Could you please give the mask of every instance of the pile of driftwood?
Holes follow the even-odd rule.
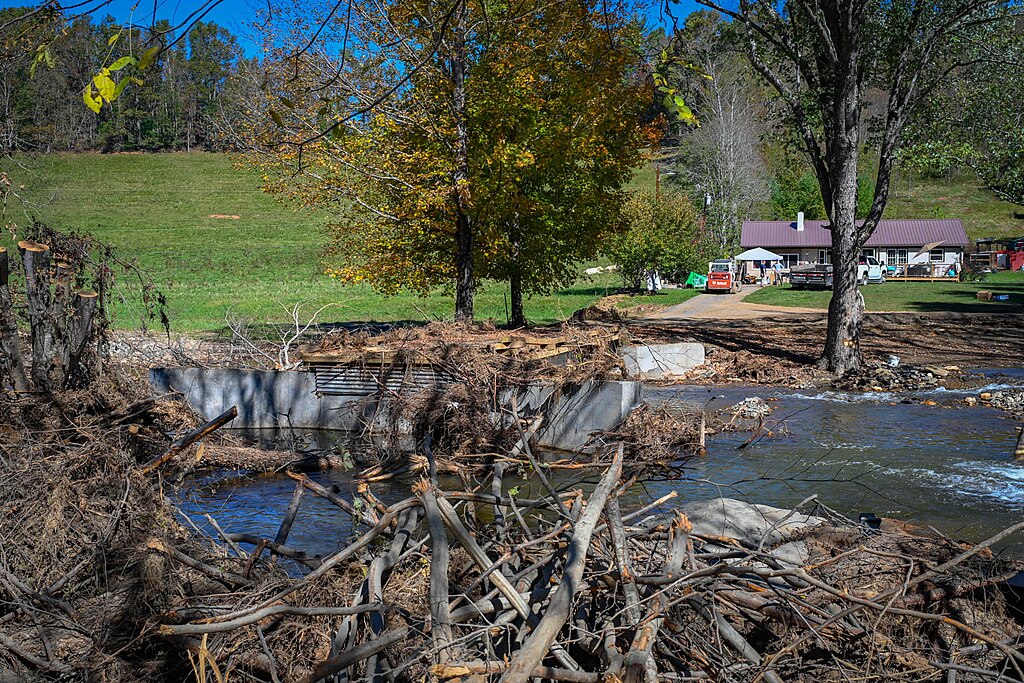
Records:
[[[784,681],[789,680],[1024,680],[1021,628],[1005,583],[1021,566],[994,558],[989,547],[1024,528],[1024,523],[971,547],[934,534],[916,537],[902,529],[875,529],[837,517],[791,528],[790,515],[777,519],[759,540],[697,530],[682,510],[664,511],[666,500],[624,514],[618,499],[641,476],[623,470],[623,448],[607,450],[589,484],[556,487],[537,469],[542,495],[527,499],[508,490],[503,462],[472,490],[443,491],[435,480],[420,479],[407,499],[384,507],[364,484],[356,502],[344,500],[296,473],[296,492],[275,541],[245,534],[221,534],[238,556],[202,561],[162,547],[154,548],[222,586],[219,592],[183,598],[161,618],[155,632],[193,653],[193,665],[205,673],[245,680],[365,680],[524,681],[534,678],[572,682],[688,680]],[[316,558],[285,544],[306,490],[340,504],[364,525],[358,537],[330,557]],[[304,574],[259,581],[254,572],[265,549],[307,568]],[[249,553],[238,544],[257,544]]]
[[[528,428],[516,446],[444,489],[438,484],[436,459],[427,449],[425,476],[412,483],[408,498],[387,506],[373,494],[373,470],[349,500],[300,473],[281,527],[272,539],[207,520],[219,538],[206,538],[177,515],[162,493],[191,468],[199,452],[192,445],[229,416],[198,426],[176,415],[167,403],[149,398],[114,403],[128,388],[103,385],[42,401],[19,398],[3,407],[44,429],[21,429],[1,444],[0,516],[0,680],[26,680],[36,676],[97,680],[238,681],[403,680],[721,681],[866,680],[1024,681],[1021,627],[1013,590],[1004,585],[1021,566],[993,557],[989,548],[1024,528],[1024,523],[971,547],[937,535],[914,535],[885,523],[880,531],[830,514],[768,516],[761,534],[735,533],[668,506],[673,495],[632,510],[619,499],[652,472],[617,444],[568,469],[576,479],[554,478],[529,450]],[[346,510],[352,521],[352,539],[331,556],[319,557],[289,544],[290,529],[301,523],[304,496],[317,495]],[[181,435],[171,443],[161,434],[172,430]]]

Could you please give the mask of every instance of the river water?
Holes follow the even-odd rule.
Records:
[[[1024,383],[1024,373],[1017,371],[990,372],[988,387],[965,392],[938,390],[913,394],[853,393],[734,386],[728,387],[685,386],[645,387],[645,400],[673,407],[703,405],[707,411],[728,418],[732,404],[756,395],[773,407],[765,422],[770,432],[743,449],[737,448],[752,436],[746,431],[725,432],[709,437],[707,455],[689,462],[685,480],[649,482],[631,493],[628,503],[634,507],[676,489],[679,501],[725,496],[781,507],[792,507],[813,494],[828,507],[851,516],[866,512],[932,526],[963,541],[978,541],[1024,518],[1024,465],[1012,461],[1018,422],[989,407],[965,405],[965,396]],[[285,476],[237,476],[219,472],[194,481],[180,495],[179,506],[198,526],[206,527],[205,514],[213,515],[226,531],[255,533],[273,539],[296,483]],[[312,495],[305,496],[288,544],[315,554],[327,554],[343,546],[353,533],[352,521],[336,507]],[[310,476],[349,499],[354,490],[351,473],[335,470]],[[373,492],[387,503],[409,496],[411,479],[374,483]],[[1015,554],[1024,554],[1024,545],[1014,543],[1006,548]]]

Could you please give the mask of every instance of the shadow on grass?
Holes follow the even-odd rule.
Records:
[[[577,296],[586,296],[601,297],[621,293],[629,293],[617,286],[595,286],[591,287],[574,287],[556,291],[556,295]]]
[[[313,325],[309,328],[308,335],[317,332],[324,333],[343,330],[351,333],[362,332],[374,336],[398,329],[408,329],[422,327],[434,321],[422,320],[403,320],[382,322],[372,321],[352,321],[320,322]],[[282,336],[294,331],[294,324],[265,322],[257,323],[249,323],[245,325],[244,333],[252,340],[278,342]],[[216,336],[231,337],[233,332],[229,327],[223,326],[210,331]]]
[[[933,313],[937,312],[960,313],[1016,314],[1024,312],[1024,303],[1012,301],[1001,302],[997,301],[978,301],[972,295],[971,300],[966,300],[962,302],[952,302],[948,301],[940,302],[933,301],[923,302],[908,302],[907,309],[914,312],[922,312]]]
[[[974,288],[965,287],[947,290],[943,295],[953,300],[925,301],[912,301],[907,304],[909,310],[920,312],[983,313],[1008,314],[1024,312],[1024,282],[973,282]],[[1009,301],[989,301],[977,299],[977,291],[990,291],[996,295],[1009,295]]]
[[[755,355],[766,356],[803,365],[813,364],[818,358],[824,342],[824,314],[787,315],[778,317],[770,316],[754,320],[680,321],[638,321],[632,324],[660,335],[667,341],[695,341],[716,346],[732,352],[745,351]]]

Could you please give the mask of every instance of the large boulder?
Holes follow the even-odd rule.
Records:
[[[692,342],[670,344],[626,346],[621,352],[628,375],[632,377],[655,379],[682,376],[692,369],[705,364],[705,348],[703,344]]]
[[[767,548],[785,541],[796,532],[811,526],[822,524],[822,519],[796,511],[755,504],[728,498],[717,498],[713,500],[688,502],[683,508],[693,526],[693,533],[700,536],[725,537],[755,546],[763,544]]]

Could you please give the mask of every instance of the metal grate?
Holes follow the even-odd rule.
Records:
[[[372,395],[384,389],[394,392],[440,389],[452,383],[453,379],[449,373],[430,366],[420,366],[398,365],[383,367],[368,367],[361,364],[339,364],[337,365],[315,365],[312,369],[315,376],[317,393],[325,395],[352,396],[367,396]]]

